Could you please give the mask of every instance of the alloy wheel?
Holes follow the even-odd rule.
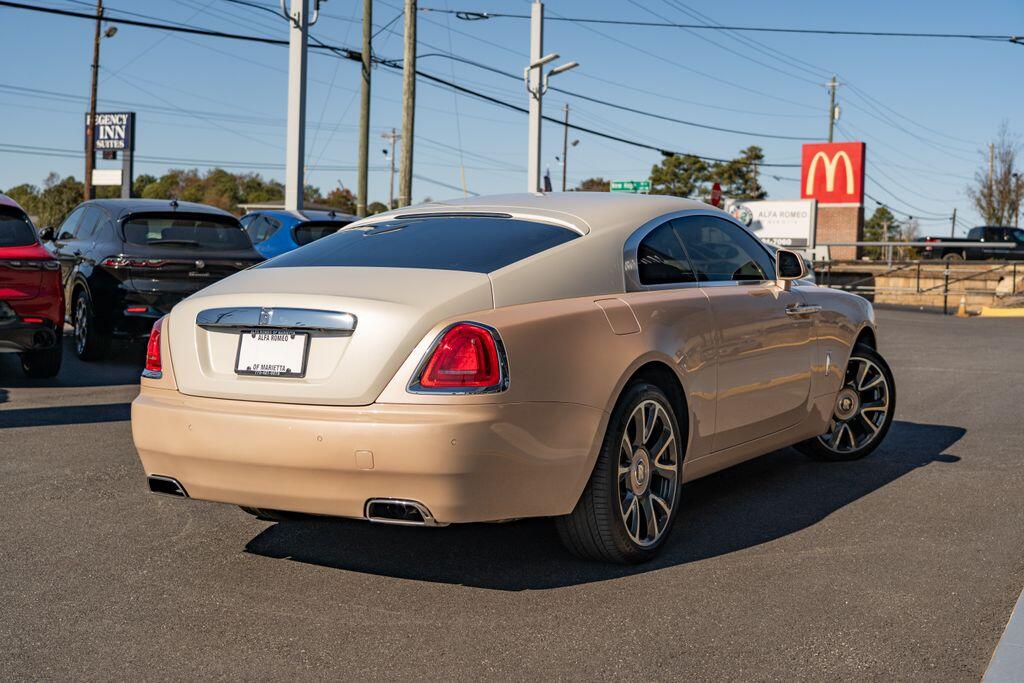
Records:
[[[620,444],[617,473],[617,487],[621,517],[631,541],[645,548],[657,543],[667,530],[678,497],[679,457],[678,440],[667,412],[658,401],[646,400],[637,405],[630,416]]]
[[[80,296],[76,302],[74,314],[74,331],[76,350],[79,355],[83,354],[86,347],[88,334],[88,305],[84,296]]]
[[[864,357],[852,356],[849,361],[843,386],[838,393],[832,418],[827,432],[817,438],[822,445],[835,453],[848,454],[865,448],[877,438],[891,410],[890,389],[886,375],[878,365]]]

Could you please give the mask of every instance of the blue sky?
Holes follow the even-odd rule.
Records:
[[[827,124],[827,75],[839,74],[841,116],[837,138],[867,141],[868,193],[898,209],[924,217],[923,232],[946,231],[953,206],[969,225],[979,220],[963,192],[983,158],[979,155],[1003,119],[1018,133],[1024,133],[1024,46],[986,41],[727,33],[548,21],[545,49],[581,63],[581,67],[552,81],[554,85],[651,112],[722,127],[797,137],[824,138]],[[100,111],[138,111],[137,154],[157,160],[138,163],[136,172],[159,173],[171,167],[220,166],[282,178],[287,56],[286,48],[120,26],[117,36],[102,41]],[[82,146],[92,33],[91,22],[0,7],[0,168],[0,188],[23,182],[41,183],[50,170],[82,177],[82,160],[61,156]],[[590,17],[695,23],[694,10],[713,22],[755,26],[1024,34],[1024,3],[1014,0],[983,2],[767,2],[654,0],[607,2],[552,0],[546,4],[548,17]],[[415,180],[414,199],[454,197],[463,183],[477,194],[522,190],[526,184],[526,116],[420,82],[415,174],[444,184]],[[357,63],[315,54],[310,61],[307,147],[308,181],[325,189],[355,185],[359,68]],[[798,164],[801,142],[710,131],[621,111],[551,92],[545,99],[545,113],[560,117],[568,100],[573,122],[676,150],[726,158],[752,143],[764,147],[768,163]],[[528,53],[529,21],[499,18],[469,22],[438,12],[423,12],[419,26],[421,54],[448,52],[521,75]],[[287,36],[286,22],[266,12],[220,0],[107,0],[106,7],[214,29],[277,37]],[[591,176],[619,179],[645,178],[659,154],[571,131],[569,184]],[[382,132],[400,126],[401,76],[377,67],[373,82],[370,199],[386,201],[388,189]],[[423,56],[419,68],[522,106],[527,102],[522,82],[437,56]],[[327,43],[357,47],[360,41],[361,2],[329,0],[313,33]],[[375,0],[374,23],[382,29],[373,49],[383,57],[401,57],[401,19],[401,0]],[[527,0],[421,0],[421,7],[528,14]],[[798,197],[798,168],[764,169],[770,198]],[[544,159],[560,186],[561,126],[545,124]],[[38,0],[37,5],[88,11],[88,2]]]

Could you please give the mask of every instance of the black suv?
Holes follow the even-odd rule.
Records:
[[[200,204],[170,200],[114,199],[86,201],[78,206],[57,229],[45,228],[40,232],[61,267],[69,320],[73,323],[76,354],[85,361],[103,358],[113,337],[138,340],[148,335],[155,320],[168,312],[178,301],[211,283],[262,260],[235,216],[225,211]]]

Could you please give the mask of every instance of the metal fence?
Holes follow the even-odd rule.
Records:
[[[958,261],[955,265],[935,259],[891,261],[838,260],[816,261],[814,265],[819,285],[867,295],[941,295],[943,299],[942,310],[948,313],[950,296],[983,295],[996,295],[993,287],[970,287],[973,283],[1005,277],[1010,277],[1010,296],[1024,294],[1024,288],[1018,285],[1019,278],[1024,277],[1024,261],[998,261],[992,260],[968,262]],[[877,285],[878,281],[893,278],[913,279],[914,286]],[[850,280],[849,274],[860,275],[855,271],[859,268],[885,268]],[[942,283],[929,285],[928,281],[941,277]],[[836,282],[837,276],[841,278],[843,282]]]

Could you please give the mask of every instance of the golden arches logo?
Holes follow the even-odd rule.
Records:
[[[854,191],[854,182],[853,165],[849,156],[846,151],[840,151],[830,159],[824,151],[818,151],[812,159],[808,169],[805,191],[805,195],[812,195],[815,185],[816,171],[819,160],[824,163],[826,191],[833,192],[835,185],[835,176],[840,160],[845,163],[846,193],[852,195]]]

